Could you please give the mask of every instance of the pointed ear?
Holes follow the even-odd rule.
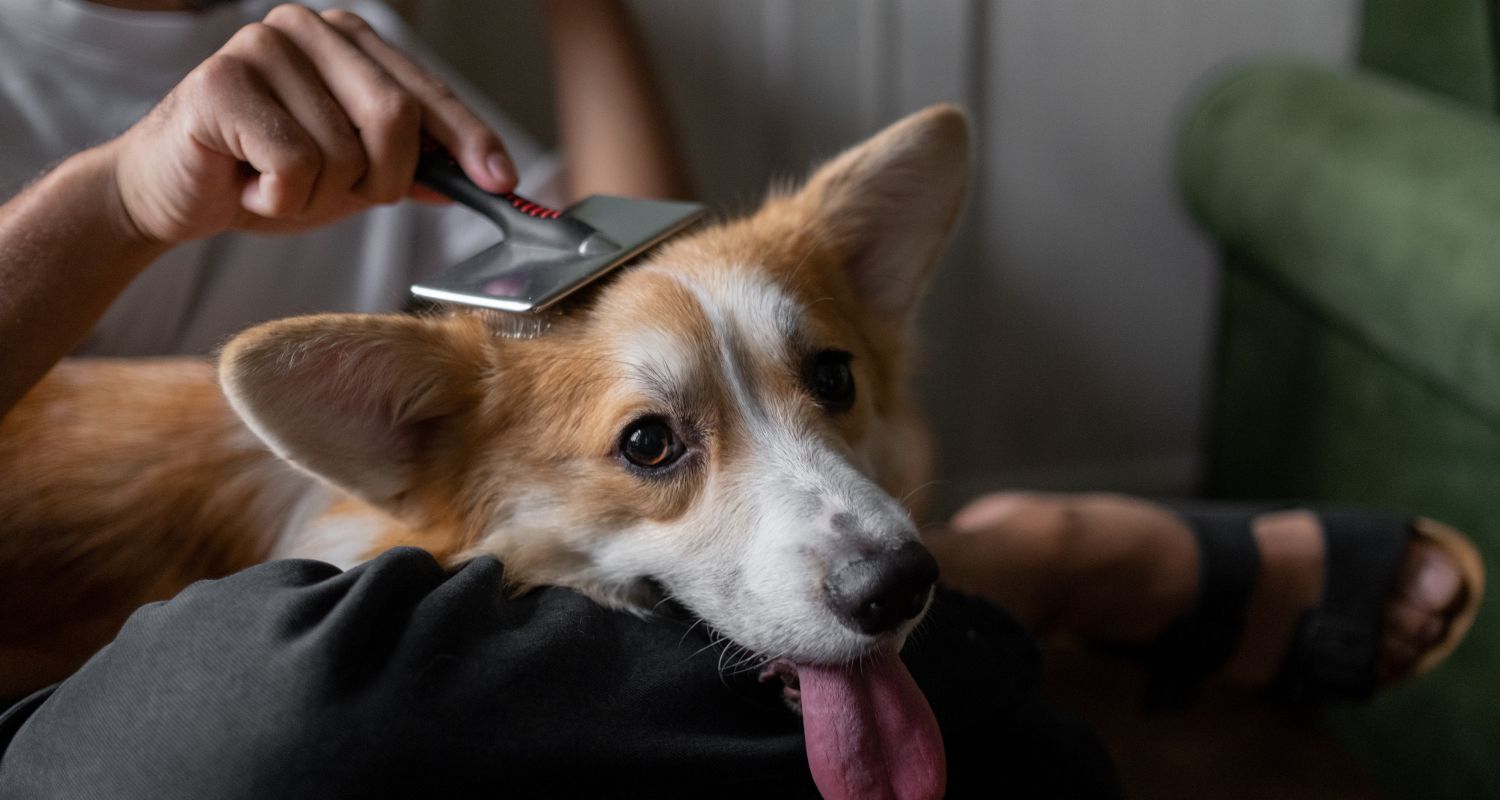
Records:
[[[850,282],[868,308],[903,326],[911,317],[960,210],[970,176],[969,125],[964,111],[953,105],[937,105],[908,116],[819,168],[791,201],[802,206],[802,218],[814,220],[816,238],[831,242],[843,256],[843,266]]]
[[[227,345],[220,358],[220,382],[231,404],[251,429],[281,457],[366,501],[400,515],[410,511],[413,491],[430,483],[436,447],[450,434],[452,417],[475,403],[484,356],[479,338],[462,336],[457,321],[390,315],[331,314],[269,322],[240,334]]]

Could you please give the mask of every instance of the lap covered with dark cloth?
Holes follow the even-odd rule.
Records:
[[[138,610],[113,642],[70,679],[20,702],[0,717],[0,797],[139,798],[214,797],[818,797],[807,766],[800,720],[782,701],[779,681],[761,682],[755,665],[741,665],[699,625],[674,618],[643,619],[602,608],[574,591],[546,587],[512,599],[503,594],[501,564],[486,556],[447,573],[424,551],[399,548],[348,572],[315,561],[278,561],[190,587],[174,599]],[[949,757],[949,797],[1115,796],[1111,764],[1091,732],[1042,698],[1036,645],[1018,623],[984,602],[943,591],[902,655],[938,717]]]

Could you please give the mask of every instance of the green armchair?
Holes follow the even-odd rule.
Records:
[[[1285,497],[1388,506],[1443,520],[1473,536],[1491,568],[1500,563],[1500,121],[1495,112],[1496,74],[1490,32],[1456,23],[1471,9],[1494,13],[1493,3],[1430,2],[1448,18],[1427,20],[1414,55],[1397,49],[1392,22],[1408,23],[1413,4],[1370,0],[1359,71],[1286,63],[1254,65],[1218,82],[1201,98],[1188,119],[1180,154],[1180,178],[1187,205],[1224,254],[1222,309],[1207,445],[1205,495],[1226,498]],[[1500,796],[1500,592],[1490,592],[1469,639],[1443,667],[1364,706],[1325,714],[1329,727],[1383,791],[1395,796],[1472,798]],[[1438,64],[1419,47],[1436,48],[1450,63]],[[1445,37],[1466,36],[1464,46],[1440,46]]]

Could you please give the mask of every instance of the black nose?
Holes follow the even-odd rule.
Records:
[[[824,584],[831,608],[851,627],[867,635],[875,635],[889,631],[920,614],[938,575],[938,566],[932,555],[917,542],[907,542],[896,549],[884,551],[843,565],[831,572]]]

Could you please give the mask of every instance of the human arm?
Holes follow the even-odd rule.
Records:
[[[544,8],[556,75],[557,114],[561,139],[569,164],[569,196],[580,197],[595,193],[653,197],[684,197],[690,192],[675,152],[664,101],[651,75],[648,54],[622,0],[545,0]]]
[[[362,20],[346,12],[317,13],[299,6],[281,6],[260,22],[241,29],[224,47],[193,70],[154,110],[120,137],[67,160],[0,209],[0,414],[4,414],[56,361],[78,344],[114,299],[150,262],[176,244],[233,229],[265,232],[302,230],[322,225],[375,204],[394,202],[411,193],[420,137],[425,131],[447,148],[477,183],[493,192],[513,188],[515,172],[498,138],[442,84],[378,37]]]
[[[70,158],[0,208],[0,415],[9,410],[57,361],[74,348],[119,293],[143,269],[169,247],[165,243],[148,239],[135,228],[119,199],[115,183],[112,157],[101,147]]]

